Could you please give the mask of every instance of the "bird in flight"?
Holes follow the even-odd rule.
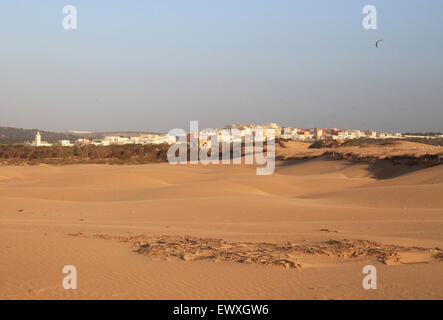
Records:
[[[378,49],[380,42],[384,41],[382,40],[384,39],[381,39],[377,41],[375,45]]]

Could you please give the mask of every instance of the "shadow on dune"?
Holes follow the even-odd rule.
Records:
[[[417,157],[407,155],[403,156],[397,156],[381,159],[371,158],[367,157],[361,158],[357,158],[350,155],[341,155],[337,158],[337,154],[331,154],[327,153],[320,156],[309,156],[297,158],[291,158],[279,161],[275,172],[282,174],[290,174],[290,172],[298,172],[294,175],[322,174],[324,173],[341,172],[357,166],[364,166],[364,170],[369,173],[371,177],[379,180],[396,178],[405,174],[440,165],[441,161],[438,155],[433,155]],[[309,169],[306,167],[310,164],[318,163],[322,161],[324,165],[331,168],[313,167]]]
[[[368,169],[367,169],[375,179],[390,179],[398,177],[409,173],[428,168],[428,166],[421,164],[396,164],[389,160],[381,159],[369,164]]]

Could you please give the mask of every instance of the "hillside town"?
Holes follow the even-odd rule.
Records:
[[[29,144],[31,146],[47,146],[58,145],[66,147],[89,145],[104,146],[115,145],[138,144],[172,144],[176,142],[176,137],[173,137],[166,134],[147,134],[136,136],[131,136],[127,137],[123,136],[106,136],[101,139],[79,138],[75,141],[69,140],[59,140],[58,143],[50,143],[46,141],[41,140],[41,135],[38,131],[36,135],[34,141]]]
[[[276,139],[291,140],[306,142],[312,142],[320,140],[345,140],[363,138],[382,139],[395,138],[393,139],[416,138],[442,138],[443,135],[433,136],[413,135],[409,135],[401,133],[378,133],[373,130],[343,129],[335,128],[326,129],[322,128],[306,128],[282,127],[274,123],[269,123],[265,125],[253,125],[247,124],[243,125],[231,124],[222,129],[212,129],[210,133],[202,131],[187,134],[188,142],[191,134],[198,137],[200,146],[209,147],[211,143],[211,136],[217,135],[217,142],[233,142],[240,141],[247,135],[252,135],[255,141],[265,141],[272,130],[273,135]],[[99,145],[104,146],[134,144],[171,144],[175,143],[179,140],[177,136],[173,136],[166,134],[141,134],[134,136],[108,135],[100,139],[82,137],[74,141],[70,140],[59,140],[58,143],[50,143],[43,140],[38,131],[34,141],[27,144],[35,147],[58,145],[66,147],[89,145]],[[231,134],[234,132],[238,134]]]

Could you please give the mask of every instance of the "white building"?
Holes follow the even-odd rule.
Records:
[[[368,130],[364,131],[364,134],[368,137],[372,138],[376,138],[377,136],[377,135],[376,131],[372,130]]]
[[[72,147],[74,145],[68,140],[59,140],[59,144],[62,146],[68,147]]]
[[[77,139],[75,143],[76,145],[80,145],[81,146],[90,144],[90,140],[86,138],[80,138],[78,139]]]

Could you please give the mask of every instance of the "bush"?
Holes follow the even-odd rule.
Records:
[[[336,141],[332,140],[318,140],[309,146],[309,148],[313,149],[318,148],[325,148],[339,147],[340,145],[340,143]]]

